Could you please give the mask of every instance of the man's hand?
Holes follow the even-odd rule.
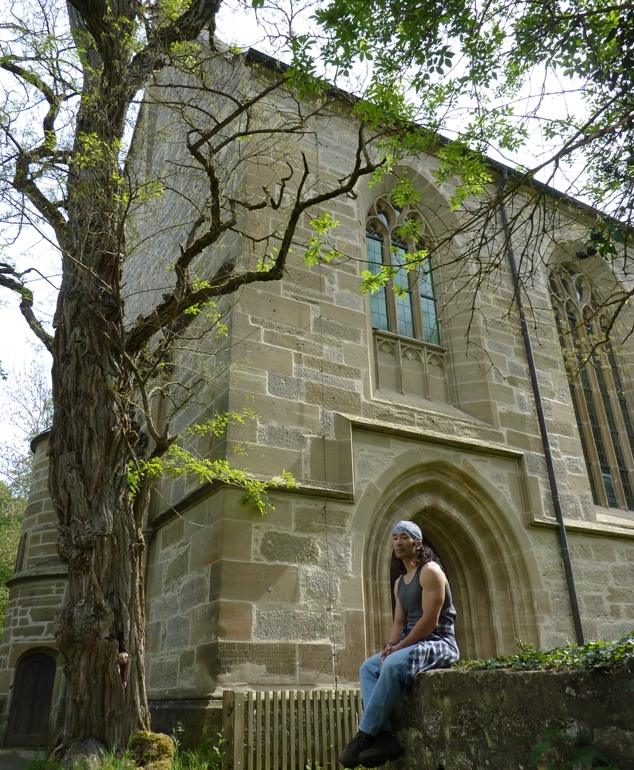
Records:
[[[391,642],[388,642],[383,649],[381,655],[381,661],[382,663],[385,659],[391,652],[393,645]]]
[[[400,642],[395,644],[388,642],[384,648],[381,654],[381,662],[385,661],[385,658],[394,652],[403,648]]]

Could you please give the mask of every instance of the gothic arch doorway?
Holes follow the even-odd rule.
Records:
[[[364,574],[366,609],[366,637],[370,653],[382,646],[393,617],[390,584],[391,531],[396,521],[406,518],[415,521],[436,549],[447,571],[458,615],[457,635],[462,657],[483,658],[514,652],[516,638],[538,645],[539,638],[534,596],[541,586],[539,575],[520,521],[511,520],[512,512],[504,512],[482,486],[465,472],[448,463],[436,462],[413,468],[394,482],[378,504],[370,520],[364,550]]]
[[[15,676],[6,742],[7,746],[43,746],[47,745],[50,713],[56,666],[54,658],[50,655],[43,652],[26,654],[18,663]]]

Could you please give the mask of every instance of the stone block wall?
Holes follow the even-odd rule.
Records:
[[[162,525],[150,546],[147,585],[147,618],[148,684],[151,698],[157,702],[179,697],[217,696],[223,687],[315,686],[334,682],[333,654],[339,651],[344,662],[337,668],[337,675],[354,682],[365,653],[362,636],[362,582],[350,560],[350,548],[343,542],[349,525],[349,505],[330,501],[324,512],[324,502],[308,497],[271,494],[269,514],[261,516],[242,502],[240,491],[221,490]]]
[[[565,737],[561,742],[571,753],[554,750],[544,754],[537,768],[564,766],[563,761],[574,757],[579,748],[590,745],[599,750],[621,770],[634,770],[634,676],[630,673],[603,674],[595,673],[582,675],[568,672],[491,670],[485,671],[441,670],[417,675],[412,695],[399,700],[396,711],[396,733],[406,749],[406,755],[394,766],[402,770],[481,770],[485,768],[527,768],[532,748],[542,743],[544,730],[555,730]]]
[[[14,576],[7,582],[10,590],[0,652],[0,746],[4,738],[8,721],[16,667],[23,656],[33,652],[45,652],[58,662],[52,698],[53,728],[63,709],[64,685],[53,629],[55,615],[64,603],[66,595],[66,569],[59,561],[56,548],[57,538],[57,520],[47,489],[48,464],[47,451],[47,432],[33,441],[34,461],[31,488],[25,512],[20,543]]]
[[[508,312],[513,295],[511,278],[503,258],[498,272],[480,286],[477,315],[472,315],[473,290],[460,263],[465,238],[448,241],[433,257],[442,328],[444,385],[427,398],[413,392],[399,392],[379,379],[368,298],[359,294],[360,271],[365,268],[365,218],[372,201],[390,190],[390,178],[373,188],[361,182],[354,198],[331,202],[326,209],[340,222],[333,243],[346,257],[328,265],[306,268],[302,246],[312,234],[307,217],[302,221],[283,281],[245,287],[225,317],[230,329],[222,397],[198,400],[198,420],[221,408],[255,413],[245,423],[230,426],[223,444],[214,446],[234,464],[269,480],[285,469],[295,475],[299,490],[275,495],[276,510],[259,519],[240,503],[238,493],[216,493],[215,541],[203,576],[213,587],[196,611],[206,614],[205,639],[192,633],[193,623],[175,601],[185,578],[167,580],[167,558],[188,564],[197,536],[186,535],[188,510],[179,508],[185,521],[181,542],[159,551],[165,520],[160,512],[196,493],[194,483],[163,484],[150,560],[151,585],[173,597],[168,606],[158,594],[149,600],[157,676],[153,685],[166,697],[170,688],[220,688],[226,686],[314,686],[336,675],[354,682],[359,660],[381,646],[390,623],[389,528],[397,518],[416,518],[440,552],[448,568],[460,612],[459,635],[465,654],[483,656],[512,651],[515,637],[543,646],[572,641],[574,633],[533,396],[518,318]],[[634,518],[625,512],[609,521],[592,503],[549,299],[545,272],[531,285],[536,360],[562,499],[571,530],[571,548],[587,633],[595,636],[623,634],[634,621],[628,595],[614,583],[620,563],[634,556]],[[314,145],[304,147],[321,183],[340,178],[342,164],[355,153],[345,108],[334,107],[320,122]],[[445,203],[450,190],[434,185],[435,158],[410,159],[401,169],[419,190],[431,237],[440,238],[460,220]],[[273,181],[272,166],[252,163],[245,181],[253,190]],[[171,653],[181,641],[195,672],[187,685]],[[583,555],[594,542],[608,544],[590,572]],[[491,237],[492,253],[504,247],[498,236]],[[255,231],[264,224],[258,216],[245,226]],[[314,531],[301,530],[312,515]]]
[[[614,639],[626,635],[634,629],[634,555],[631,541],[593,537],[586,537],[572,533],[570,537],[571,554],[575,568],[575,574],[580,586],[579,600],[584,619],[584,629],[588,639]]]

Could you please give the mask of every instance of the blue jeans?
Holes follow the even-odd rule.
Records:
[[[379,731],[384,730],[391,732],[390,714],[398,697],[404,692],[408,658],[412,648],[404,648],[389,655],[381,665],[381,653],[373,656],[365,661],[360,668],[360,680],[364,709],[363,715],[358,729],[375,736]]]

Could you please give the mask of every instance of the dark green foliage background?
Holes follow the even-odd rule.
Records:
[[[24,499],[13,497],[10,490],[6,484],[0,481],[0,639],[4,623],[9,591],[6,583],[13,574],[17,550],[20,537],[25,503]]]

